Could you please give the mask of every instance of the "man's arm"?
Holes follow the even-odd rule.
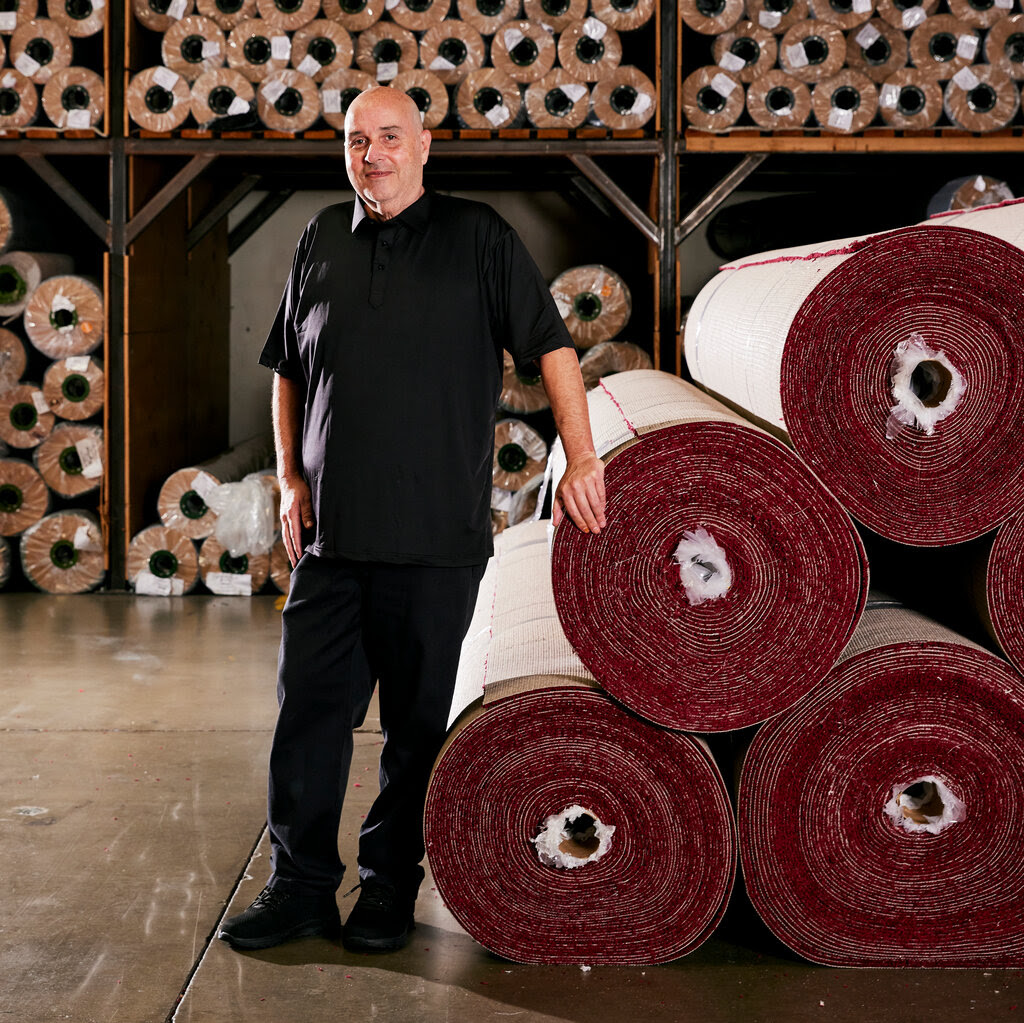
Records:
[[[595,452],[591,433],[586,395],[575,350],[562,348],[539,357],[541,374],[567,458],[567,469],[559,484],[553,500],[553,520],[556,527],[566,513],[583,532],[599,533],[606,524],[605,511],[604,465]]]
[[[302,556],[302,528],[311,528],[314,524],[310,489],[303,475],[301,464],[301,448],[305,398],[303,386],[296,381],[275,372],[272,395],[272,413],[277,459],[277,473],[281,488],[281,500],[280,515],[283,539],[293,568]]]

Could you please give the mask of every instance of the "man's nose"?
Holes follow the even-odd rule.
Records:
[[[370,142],[367,146],[364,156],[364,162],[368,163],[372,163],[376,162],[377,151],[374,143]]]

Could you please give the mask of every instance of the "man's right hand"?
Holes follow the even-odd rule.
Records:
[[[314,525],[310,487],[303,478],[287,479],[280,479],[281,493],[280,515],[282,535],[290,562],[294,569],[303,552],[302,529],[311,529]]]

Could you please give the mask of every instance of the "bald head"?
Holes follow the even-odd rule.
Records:
[[[418,107],[409,95],[402,91],[388,86],[377,86],[360,93],[351,103],[346,113],[345,126],[346,138],[350,132],[354,120],[367,113],[379,114],[383,115],[390,112],[396,122],[404,122],[409,129],[418,132],[422,130],[422,118]]]

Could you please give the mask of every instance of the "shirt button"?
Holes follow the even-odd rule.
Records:
[[[381,270],[385,269],[385,268],[384,264],[380,263],[379,262],[376,266],[376,270]]]

